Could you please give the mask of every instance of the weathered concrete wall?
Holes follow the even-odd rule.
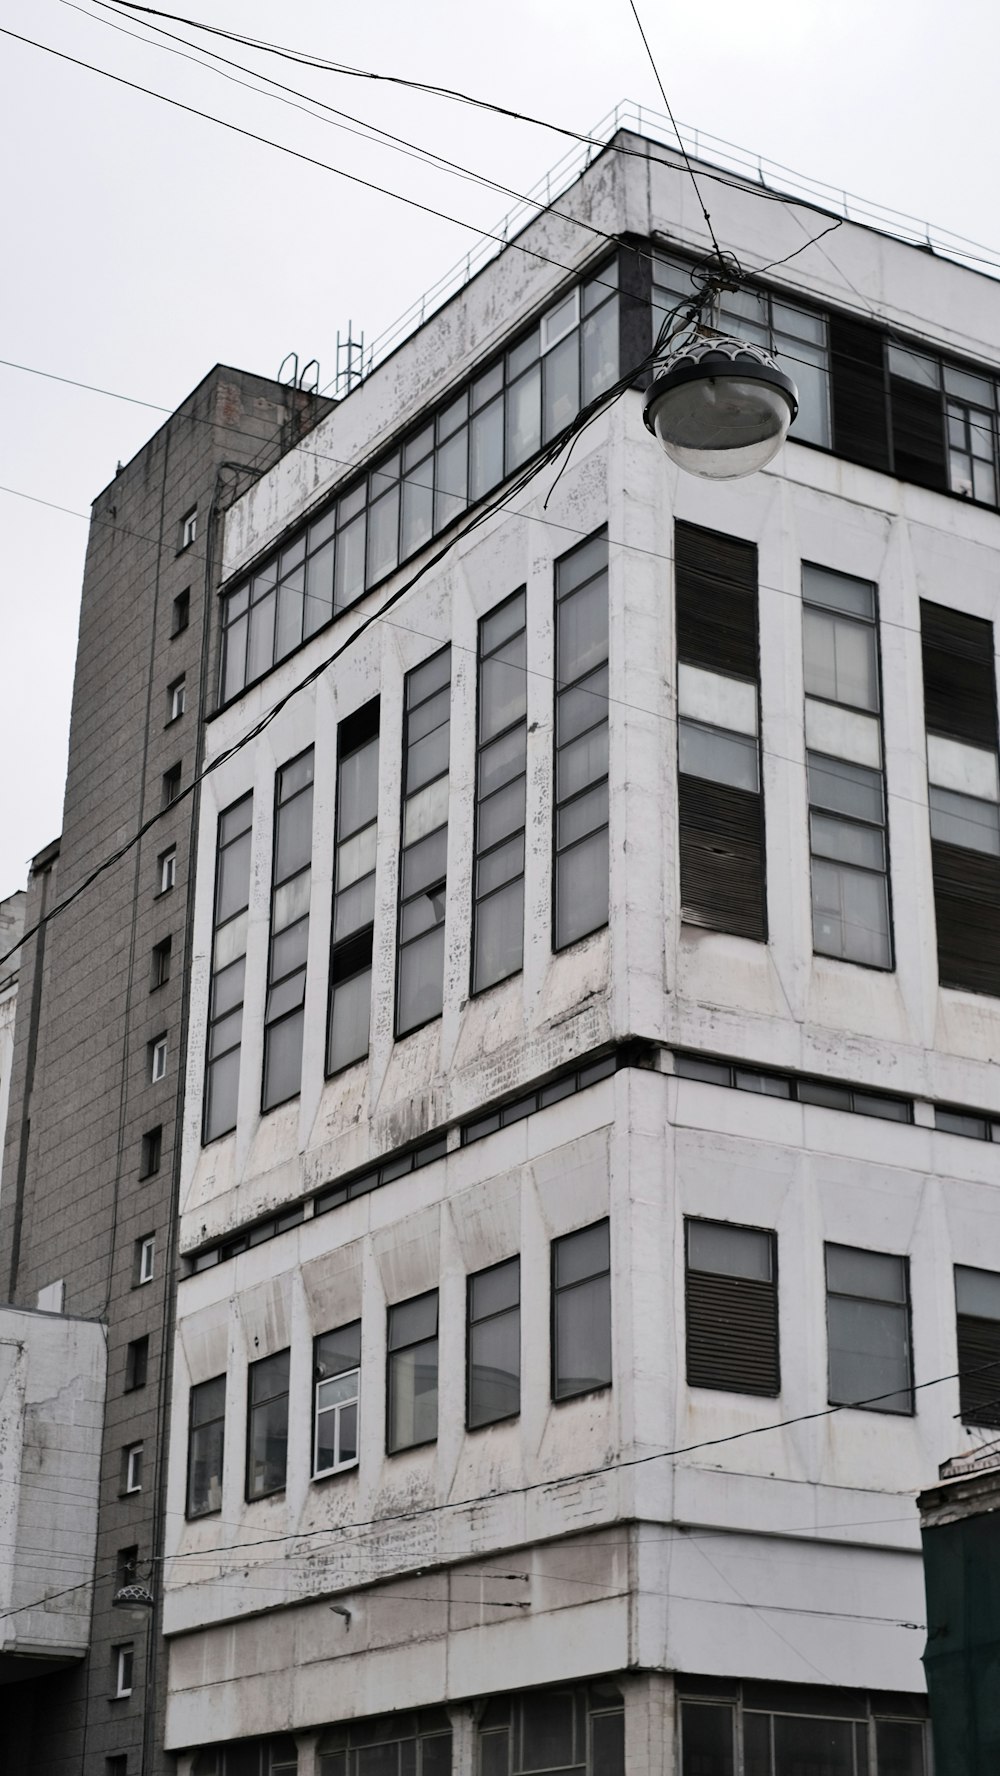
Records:
[[[82,1658],[88,1648],[94,1591],[101,1444],[107,1355],[103,1327],[92,1322],[2,1307],[0,1311],[0,1664],[8,1680],[18,1669],[7,1664],[7,1656],[59,1659]]]

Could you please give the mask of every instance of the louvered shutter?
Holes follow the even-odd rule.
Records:
[[[894,471],[897,477],[934,489],[946,490],[948,485],[942,396],[939,390],[925,387],[901,377],[890,377],[890,396]]]
[[[834,446],[837,454],[878,470],[889,471],[889,458],[883,336],[876,328],[858,320],[834,314],[829,319],[830,356]]]
[[[957,1318],[958,1362],[960,1386],[960,1414],[964,1424],[1000,1427],[1000,1322],[959,1314]]]
[[[931,849],[935,899],[939,979],[942,985],[1000,997],[1000,858],[933,840]]]
[[[690,1385],[772,1397],[780,1392],[777,1283],[688,1270],[686,1276],[686,1331],[687,1379]]]
[[[766,913],[763,808],[761,795],[682,774],[679,778],[679,828],[682,919],[686,922],[763,941],[766,937]]]
[[[675,530],[677,650],[679,660],[712,670],[732,673],[756,681],[758,674],[757,553],[754,545],[678,521]]]
[[[989,621],[921,599],[920,612],[926,725],[928,730],[993,748],[997,746],[997,721],[993,629]]]

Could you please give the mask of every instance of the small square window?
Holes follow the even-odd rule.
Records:
[[[123,1450],[122,1473],[122,1493],[136,1493],[142,1491],[143,1467],[143,1443],[139,1442],[128,1446]]]
[[[149,1338],[145,1335],[128,1343],[126,1357],[125,1392],[130,1392],[145,1387],[147,1380],[148,1368]]]
[[[167,699],[167,726],[179,719],[185,713],[186,705],[186,678],[182,676],[168,686]]]
[[[191,597],[190,588],[186,588],[173,599],[172,610],[171,637],[175,637],[188,628],[190,620],[190,601]]]
[[[147,1045],[148,1051],[150,1081],[155,1084],[165,1077],[167,1069],[167,1037],[163,1035],[153,1040]]]
[[[116,1557],[116,1573],[115,1584],[116,1590],[132,1584],[136,1583],[138,1575],[138,1545],[131,1545],[118,1550]]]
[[[136,1241],[135,1252],[135,1286],[140,1286],[152,1281],[154,1274],[155,1250],[155,1235],[151,1234]]]
[[[152,951],[150,989],[152,991],[166,984],[170,977],[172,940],[169,936],[155,945]]]
[[[174,888],[176,881],[176,862],[177,858],[176,847],[172,847],[158,856],[158,867],[159,893],[166,893]]]
[[[127,1698],[132,1695],[133,1673],[133,1642],[112,1647],[114,1694],[115,1699]]]
[[[158,1125],[144,1133],[141,1140],[140,1163],[139,1177],[143,1181],[159,1172],[162,1158],[162,1126]]]
[[[180,794],[181,787],[182,767],[180,761],[163,773],[161,799],[163,808],[167,808],[177,800]]]
[[[183,551],[192,545],[196,539],[197,533],[197,507],[193,507],[180,520],[180,536],[179,551]]]

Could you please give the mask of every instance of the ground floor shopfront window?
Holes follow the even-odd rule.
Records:
[[[714,1699],[688,1680],[692,1693],[679,1702],[680,1776],[929,1776],[928,1725],[921,1699],[897,1696],[871,1696],[843,1690],[801,1690],[749,1684],[729,1686],[731,1693],[724,1700],[713,1682]]]

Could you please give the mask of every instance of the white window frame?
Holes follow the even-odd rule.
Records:
[[[576,329],[580,323],[580,285],[578,284],[556,302],[552,306],[541,318],[539,355],[543,356],[558,343]],[[572,299],[571,318],[558,333],[549,333],[550,318]]]
[[[134,1642],[128,1642],[116,1647],[115,1699],[123,1699],[132,1696],[134,1669]]]
[[[318,1478],[358,1466],[359,1459],[360,1439],[360,1368],[344,1371],[315,1383],[314,1394],[313,1478]],[[356,1440],[359,1452],[345,1460],[339,1459],[340,1443],[340,1421],[343,1411],[352,1406],[357,1408],[357,1422]],[[337,1457],[331,1466],[321,1468],[318,1464],[321,1419],[331,1412],[334,1416],[334,1445]],[[325,1407],[321,1405],[321,1390],[335,1383],[343,1384],[346,1378],[354,1378],[354,1394]]]
[[[192,545],[196,539],[198,510],[196,506],[183,515],[181,522],[181,537],[180,548],[182,552]]]
[[[150,1046],[151,1053],[150,1082],[156,1084],[165,1078],[167,1070],[167,1037],[164,1035],[154,1040]]]
[[[169,686],[170,699],[168,725],[176,721],[185,713],[186,705],[186,677],[182,676]]]
[[[139,1244],[139,1256],[137,1281],[139,1285],[147,1284],[153,1280],[155,1259],[155,1234],[143,1238]]]
[[[142,1491],[141,1467],[144,1445],[141,1441],[127,1447],[125,1465],[125,1482],[124,1489],[125,1493],[137,1493]],[[138,1467],[138,1478],[135,1476]]]
[[[160,893],[165,893],[173,889],[176,883],[176,871],[177,851],[175,846],[160,856]]]

